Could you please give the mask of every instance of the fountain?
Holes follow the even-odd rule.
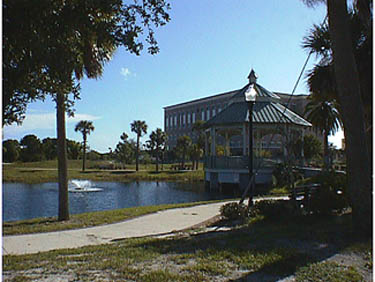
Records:
[[[71,192],[98,192],[104,190],[100,188],[91,187],[91,182],[88,180],[79,180],[75,179],[70,181],[69,182],[68,187],[68,191]]]

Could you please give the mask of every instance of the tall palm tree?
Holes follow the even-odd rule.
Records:
[[[83,139],[83,162],[82,171],[85,171],[86,155],[87,139],[87,135],[89,135],[95,129],[92,121],[83,120],[76,124],[75,129],[76,133],[78,131],[82,133]]]
[[[327,170],[329,166],[329,153],[328,136],[332,134],[336,133],[342,124],[340,115],[336,107],[336,103],[326,101],[312,100],[306,105],[305,109],[305,113],[308,120],[323,134],[324,138],[324,166]]]
[[[151,147],[153,147],[154,152],[155,150],[156,162],[156,170],[158,173],[159,169],[159,165],[160,153],[167,140],[167,134],[164,132],[159,128],[158,128],[150,134]]]
[[[326,2],[327,7],[329,35],[332,43],[332,60],[334,68],[334,77],[336,81],[338,98],[343,122],[346,145],[348,184],[352,204],[353,226],[357,234],[372,235],[372,168],[371,163],[372,149],[371,144],[366,137],[366,129],[372,131],[372,124],[365,126],[366,117],[365,106],[373,104],[364,102],[363,95],[365,91],[370,101],[372,97],[372,20],[372,0],[360,0],[354,1],[353,9],[355,14],[359,15],[359,24],[365,27],[363,32],[356,38],[351,32],[356,29],[351,26],[351,20],[346,1],[328,0],[302,0],[308,4],[315,4],[319,2]],[[357,38],[359,45],[352,47]],[[370,105],[370,116],[373,112]],[[373,138],[370,132],[370,139]]]
[[[22,121],[28,103],[37,99],[44,99],[47,94],[51,94],[56,103],[57,113],[58,179],[59,184],[58,209],[58,221],[69,220],[66,134],[65,119],[65,113],[72,105],[73,100],[68,97],[70,92],[74,98],[79,98],[80,81],[83,77],[94,78],[101,76],[104,64],[109,61],[115,49],[122,45],[128,51],[139,56],[144,44],[139,39],[139,35],[147,33],[148,52],[155,55],[159,50],[154,35],[154,28],[166,24],[170,19],[167,11],[171,6],[165,1],[145,1],[141,4],[137,2],[126,4],[121,1],[82,1],[46,1],[43,5],[43,9],[31,6],[25,1],[17,1],[7,0],[3,2],[5,52],[3,65],[4,73],[4,90],[3,124]],[[23,28],[19,29],[20,24]]]
[[[136,171],[140,170],[139,169],[139,155],[140,141],[140,137],[147,133],[147,127],[148,127],[145,121],[137,120],[132,122],[131,125],[131,131],[136,133],[137,137],[136,146]]]

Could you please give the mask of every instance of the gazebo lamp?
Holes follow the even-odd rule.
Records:
[[[247,89],[244,94],[245,94],[245,101],[248,103],[255,103],[256,99],[257,93],[255,89],[255,84],[250,84],[248,88]]]

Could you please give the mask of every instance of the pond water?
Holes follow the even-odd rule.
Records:
[[[77,190],[69,192],[69,208],[71,214],[75,214],[87,212],[110,210],[130,207],[177,203],[194,202],[208,200],[223,199],[230,196],[212,192],[205,191],[203,183],[194,183],[150,182],[134,182],[130,183],[110,182],[96,182],[78,180],[74,183],[70,182],[69,186],[69,190]],[[52,183],[34,184],[14,183],[3,183],[2,195],[3,199],[3,221],[11,221],[44,217],[50,217],[57,216],[58,210],[58,183]],[[91,188],[91,192],[87,187]]]

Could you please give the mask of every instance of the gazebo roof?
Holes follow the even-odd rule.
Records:
[[[277,102],[281,100],[281,98],[279,96],[272,92],[266,89],[260,85],[259,84],[255,84],[255,90],[257,93],[257,101],[272,101]],[[250,84],[248,84],[241,89],[235,94],[233,95],[232,100],[234,102],[240,102],[244,101],[244,92],[246,91]]]
[[[303,118],[278,102],[281,98],[272,92],[267,90],[258,84],[255,84],[255,89],[257,93],[256,103],[254,104],[253,111],[253,122],[256,124],[288,124],[307,127],[311,127],[313,125]],[[248,112],[248,107],[244,97],[244,93],[250,85],[248,84],[240,90],[232,98],[232,103],[222,111],[205,123],[206,127],[210,127],[216,125],[220,125],[241,124],[249,121]]]

